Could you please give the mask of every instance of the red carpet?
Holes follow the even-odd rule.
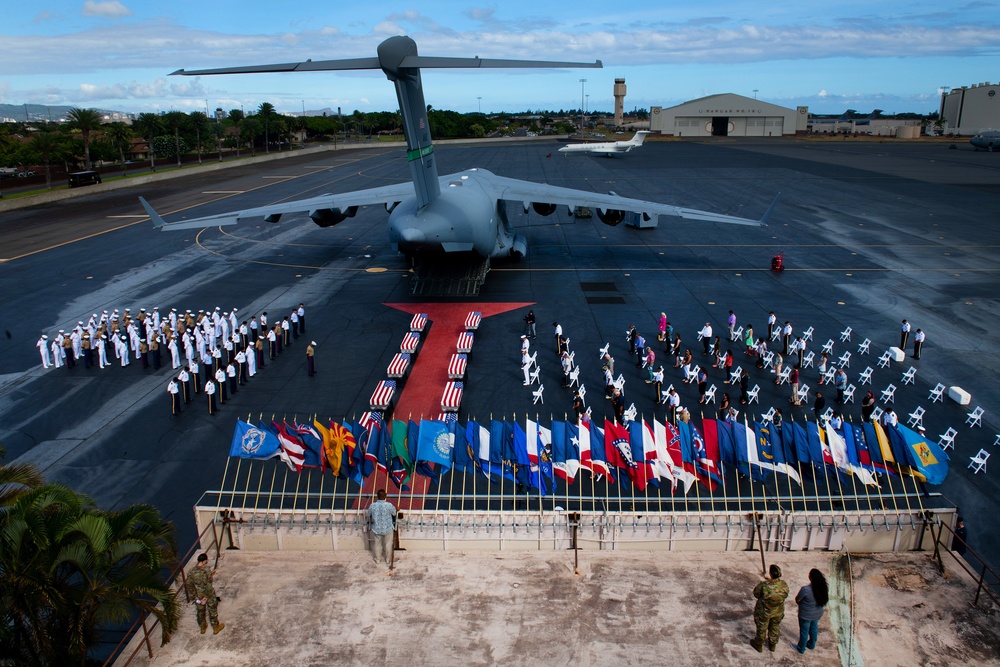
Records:
[[[430,322],[404,387],[396,401],[393,419],[406,420],[434,419],[441,413],[440,400],[448,379],[447,368],[451,355],[455,352],[458,335],[465,330],[464,325],[467,315],[473,311],[481,312],[483,320],[480,325],[481,332],[488,317],[533,305],[533,301],[513,303],[400,303],[383,305],[411,314],[426,313]],[[392,496],[391,483],[384,474],[374,474],[366,480],[362,498],[370,498],[374,490],[384,488]],[[410,484],[413,494],[420,496],[428,490],[429,479],[415,474]],[[421,509],[423,498],[402,496],[399,500],[400,509]],[[478,331],[467,369],[467,377],[475,378],[477,374],[475,363],[476,346],[481,344]],[[486,369],[479,369],[484,378]]]

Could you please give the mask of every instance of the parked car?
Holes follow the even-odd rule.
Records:
[[[72,188],[94,184],[99,184],[102,182],[100,174],[96,171],[82,171],[68,174],[68,179],[69,187]]]

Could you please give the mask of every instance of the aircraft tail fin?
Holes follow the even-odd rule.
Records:
[[[771,214],[778,202],[782,192],[778,192],[772,202],[759,221],[762,226],[767,224],[767,222]]]
[[[160,217],[152,207],[145,199],[144,197],[140,196],[139,200],[153,224],[154,229],[162,229],[166,222]]]
[[[641,146],[643,143],[646,135],[651,133],[648,131],[637,131],[629,143],[635,146]]]

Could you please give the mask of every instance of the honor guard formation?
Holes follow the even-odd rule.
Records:
[[[288,314],[270,321],[267,312],[240,321],[237,308],[179,312],[175,307],[163,316],[156,306],[149,311],[142,307],[134,317],[130,308],[94,313],[86,323],[80,320],[70,332],[62,329],[51,339],[44,333],[36,343],[44,369],[64,366],[72,372],[76,367],[104,369],[117,363],[122,369],[135,362],[144,370],[158,370],[169,361],[172,370],[180,372],[166,384],[173,414],[179,414],[182,404],[190,403],[194,394],[205,392],[209,414],[215,414],[219,404],[223,403],[270,361],[276,357],[306,330],[304,304],[300,304]],[[316,344],[313,340],[307,351],[310,375],[314,373],[313,354]]]

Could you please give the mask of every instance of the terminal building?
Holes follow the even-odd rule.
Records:
[[[707,96],[672,107],[651,107],[650,130],[666,136],[691,137],[724,136],[777,137],[807,132],[808,107],[800,106],[793,109],[730,93]]]
[[[940,117],[944,119],[945,134],[972,135],[984,130],[1000,130],[1000,84],[986,82],[953,89],[941,95]]]

